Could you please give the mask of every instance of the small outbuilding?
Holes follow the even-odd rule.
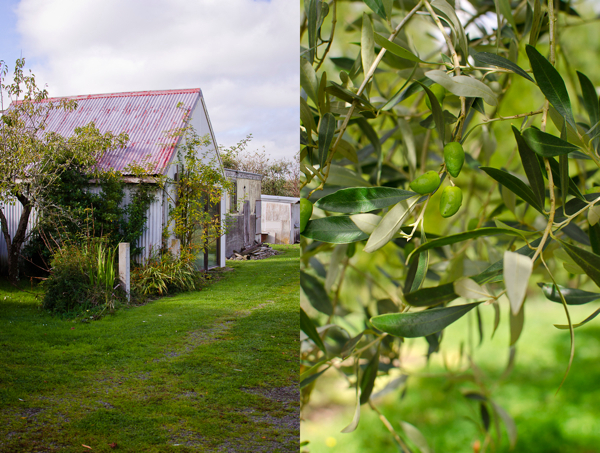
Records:
[[[210,160],[224,172],[218,150],[217,144],[202,93],[199,88],[185,89],[99,94],[68,97],[77,101],[78,107],[74,111],[50,110],[46,130],[69,138],[77,127],[81,127],[93,122],[102,133],[110,131],[116,134],[126,132],[130,139],[126,148],[106,152],[99,161],[99,168],[106,170],[113,169],[121,172],[128,183],[135,184],[137,179],[127,171],[133,163],[151,169],[149,176],[165,175],[174,179],[178,170],[177,153],[180,137],[169,136],[167,132],[192,124],[199,136],[209,135],[211,142],[202,152],[204,161]],[[137,245],[143,248],[142,261],[147,259],[152,250],[173,246],[175,237],[169,226],[168,217],[173,201],[165,192],[157,196],[147,212],[147,227]],[[221,237],[208,246],[199,256],[197,266],[204,269],[225,265],[226,237]],[[16,205],[3,207],[11,235],[16,231],[21,213],[21,206],[17,201]],[[221,201],[214,211],[221,217],[221,222],[225,221],[227,194],[223,193]],[[7,249],[4,238],[0,234],[0,266],[7,262]]]
[[[262,175],[254,173],[225,168],[225,175],[229,180],[234,182],[233,188],[229,194],[226,204],[227,219],[226,248],[225,255],[229,257],[245,248],[261,242],[261,201]]]
[[[293,244],[300,241],[300,198],[268,195],[261,195],[261,230],[263,242],[279,244]]]

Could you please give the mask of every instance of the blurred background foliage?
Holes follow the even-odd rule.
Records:
[[[368,322],[373,315],[404,310],[403,288],[407,277],[406,257],[414,246],[397,237],[374,253],[364,253],[365,240],[347,245],[303,238],[301,305],[322,340],[328,354],[319,351],[316,342],[303,335],[301,449],[311,452],[417,451],[456,452],[511,451],[528,452],[600,452],[599,380],[600,329],[594,321],[575,330],[576,346],[572,367],[563,387],[558,391],[570,358],[570,330],[557,330],[552,324],[567,324],[563,306],[545,299],[536,282],[551,282],[549,274],[538,261],[529,280],[522,335],[509,326],[509,300],[499,297],[500,325],[494,334],[495,313],[490,305],[480,306],[444,330],[439,352],[433,339],[384,337]],[[319,176],[326,167],[318,154],[318,131],[325,111],[303,90],[303,98],[315,123],[313,133],[303,116],[301,166],[305,176],[302,196],[314,202],[343,188],[362,184],[407,189],[409,181],[428,170],[437,170],[443,162],[438,129],[425,129],[420,123],[431,114],[422,91],[408,96],[387,111],[381,106],[435,66],[419,65],[387,53],[362,97],[375,107],[373,117],[364,109],[362,118],[371,124],[381,143],[380,155],[357,114],[343,136],[349,145],[329,158],[334,167],[321,186]],[[494,218],[519,229],[544,230],[545,220],[480,170],[477,165],[506,169],[526,181],[511,126],[522,129],[526,121],[540,128],[539,116],[492,122],[477,127],[463,143],[468,158],[462,172],[453,182],[464,191],[463,205],[458,215],[445,220],[437,209],[440,193],[432,195],[422,223],[429,239],[470,230],[476,218],[481,226],[494,226]],[[328,14],[322,18],[321,44],[312,63],[319,83],[341,85],[355,93],[362,82],[360,54],[364,13],[372,20],[374,30],[386,36],[391,32],[387,20],[373,11],[393,4],[392,24],[396,26],[417,1],[342,1],[328,1]],[[577,122],[588,121],[576,71],[584,72],[596,88],[600,85],[599,1],[556,2],[557,22],[556,69],[563,75]],[[526,12],[536,1],[457,1],[451,5],[465,26],[472,49],[508,56],[518,48],[517,65],[530,70],[525,46],[529,41]],[[430,251],[429,268],[422,286],[431,287],[478,273],[524,242],[508,236],[476,238],[459,254],[462,244]],[[514,74],[496,73],[484,80],[501,99],[497,109],[485,104],[485,116],[475,112],[463,133],[489,118],[509,117],[542,108],[545,97],[531,82]],[[395,41],[425,61],[443,62],[441,53],[448,54],[442,35],[424,8],[408,22]],[[597,292],[597,287],[583,274],[569,273],[555,240],[543,254],[553,275],[561,285]],[[599,181],[593,161],[569,159],[569,173],[583,192],[596,192]],[[370,400],[361,405],[359,424],[352,433],[343,433],[355,416],[357,392],[376,354],[379,358]],[[600,307],[597,301],[581,306],[568,306],[573,323],[580,322]],[[517,30],[501,17],[501,41],[497,41],[497,8],[509,4]],[[549,53],[548,20],[542,26],[536,49],[547,58]],[[448,92],[442,107],[458,118],[461,108],[460,98]],[[328,94],[336,121],[337,134],[347,106]],[[310,61],[308,20],[303,15],[301,55]],[[407,157],[407,125],[417,153],[416,169],[411,170]],[[334,310],[320,308],[314,287],[323,288]],[[314,207],[312,220],[336,215]],[[549,119],[546,131],[558,137],[562,132]],[[326,57],[320,60],[334,25],[335,33]],[[501,281],[490,286],[497,296],[504,287]],[[446,137],[456,133],[454,124],[446,126]],[[363,332],[363,336],[352,346],[348,341]],[[347,356],[360,349],[355,362]],[[302,11],[309,14],[309,5],[302,2]],[[577,222],[586,228],[585,215]],[[542,1],[542,12],[549,7]]]

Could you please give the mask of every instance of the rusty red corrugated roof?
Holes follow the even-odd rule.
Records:
[[[202,94],[199,88],[189,89],[131,92],[60,97],[47,99],[44,102],[72,99],[77,101],[78,107],[72,111],[57,109],[52,110],[48,118],[46,131],[52,131],[66,137],[73,135],[75,128],[84,126],[93,121],[102,134],[109,131],[118,134],[125,132],[130,136],[127,148],[106,152],[99,162],[100,169],[113,169],[127,174],[126,168],[132,164],[147,166],[153,169],[152,174],[162,174],[171,159],[178,139],[168,137],[167,132],[184,126],[184,115],[186,111],[192,112]],[[182,108],[178,107],[179,102]]]

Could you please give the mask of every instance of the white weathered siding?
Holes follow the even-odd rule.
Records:
[[[13,203],[6,204],[0,203],[0,206],[7,220],[10,237],[12,238],[16,232],[22,211],[22,206],[16,199]],[[7,245],[3,234],[0,233],[0,271],[5,272],[8,265],[8,256]],[[32,227],[35,223],[36,215],[34,210],[30,216],[27,232],[29,234]],[[26,241],[27,243],[28,237],[27,236]]]

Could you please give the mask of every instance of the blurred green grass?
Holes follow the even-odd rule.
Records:
[[[565,372],[569,357],[570,343],[568,331],[555,329],[552,324],[566,324],[563,306],[544,300],[531,300],[526,301],[525,328],[517,344],[516,363],[512,373],[491,390],[490,397],[514,418],[518,429],[518,439],[514,451],[533,453],[600,453],[600,365],[600,326],[595,321],[575,330],[576,351],[572,369],[562,389],[555,395]],[[460,344],[469,345],[469,325],[475,349],[472,358],[488,378],[490,386],[501,376],[507,363],[509,350],[508,302],[502,298],[502,321],[494,337],[490,339],[493,323],[493,308],[488,306],[482,307],[484,326],[484,342],[477,348],[478,337],[474,312],[471,319],[467,316],[446,329],[441,354],[434,354],[428,366],[422,358],[426,351],[425,339],[409,340],[410,354],[402,364],[417,376],[408,377],[405,398],[400,398],[403,388],[373,401],[397,430],[401,420],[414,424],[426,437],[435,452],[473,453],[473,443],[478,439],[482,444],[485,436],[481,427],[478,403],[463,397],[461,391],[476,390],[474,383],[458,380],[450,381],[440,375],[444,374],[443,356],[452,369],[456,370]],[[354,390],[334,371],[330,371],[317,384],[312,396],[310,405],[304,413],[301,428],[301,440],[311,441],[304,449],[312,453],[331,452],[377,452],[398,451],[393,439],[375,412],[364,404],[361,409],[361,421],[356,431],[350,434],[339,433],[351,421],[354,410]],[[570,308],[573,322],[580,322],[600,305],[594,303]],[[502,441],[497,451],[510,452],[506,430],[501,425]],[[380,378],[374,394],[385,382]],[[491,434],[496,436],[492,421]]]

